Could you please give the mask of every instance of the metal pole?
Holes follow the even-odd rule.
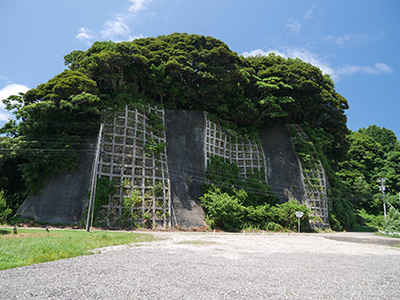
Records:
[[[300,233],[300,217],[298,217],[298,233]]]
[[[386,210],[385,195],[385,185],[384,185],[386,178],[381,178],[379,179],[378,180],[379,183],[380,181],[381,185],[379,188],[382,192],[383,201],[384,215],[385,223],[387,218],[386,214]]]
[[[91,190],[90,192],[90,196],[88,208],[88,212],[86,226],[86,230],[88,233],[91,229],[92,224],[93,220],[94,209],[95,195],[97,179],[97,171],[99,158],[101,141],[102,133],[104,125],[102,124],[101,124],[99,132],[97,144],[96,149],[95,159],[93,165]]]

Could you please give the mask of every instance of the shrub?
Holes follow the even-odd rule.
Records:
[[[4,193],[4,190],[0,190],[0,223],[6,222],[7,220],[7,216],[13,211],[9,208],[8,208],[6,200]]]
[[[142,197],[139,196],[139,192],[135,189],[133,189],[130,196],[128,197],[124,197],[123,200],[123,206],[122,215],[119,221],[123,227],[136,227],[137,224],[133,220],[137,217],[135,213],[134,208],[142,203]]]
[[[400,231],[400,214],[394,207],[390,207],[387,216],[387,220],[385,223],[384,227],[384,231],[387,233],[399,233]]]
[[[305,205],[302,205],[296,201],[292,200],[285,203],[275,206],[271,208],[272,217],[274,222],[279,224],[285,228],[292,230],[297,230],[298,223],[298,219],[295,214],[296,211],[300,211],[304,213],[303,217],[300,220],[301,227],[302,231],[310,231],[310,225],[309,221],[310,221],[309,215],[310,211]]]
[[[273,191],[271,187],[265,182],[265,170],[261,171],[261,172],[255,168],[248,173],[246,180],[240,173],[240,169],[236,164],[225,161],[225,159],[220,156],[215,156],[211,158],[207,168],[206,176],[211,182],[215,182],[222,191],[227,193],[232,196],[236,195],[237,190],[243,190],[247,193],[245,198],[244,196],[241,201],[244,206],[254,206],[263,205],[266,203],[273,205],[278,203],[279,199]],[[206,192],[209,187],[207,184],[204,189]]]
[[[367,213],[365,209],[362,209],[358,211],[358,215],[364,220],[365,224],[371,227],[380,228],[382,229],[384,226],[385,221],[384,220],[384,216],[382,215],[375,215]]]
[[[235,191],[235,195],[231,195],[212,185],[211,185],[207,191],[200,199],[206,214],[206,221],[209,226],[213,228],[218,228],[226,230],[237,230],[247,228],[256,228],[261,230],[280,231],[285,228],[291,230],[297,230],[298,222],[294,212],[301,211],[305,214],[301,219],[301,225],[302,231],[310,231],[309,216],[310,211],[305,205],[301,205],[295,201],[290,201],[286,203],[272,207],[268,204],[256,206],[245,206],[244,204],[248,194],[243,190]]]
[[[200,198],[202,202],[201,204],[204,209],[206,213],[206,221],[209,226],[213,228],[219,228],[229,230],[235,230],[243,228],[242,218],[243,220],[243,207],[236,196],[231,196],[227,193],[223,192],[218,188],[212,185],[207,192]]]
[[[343,229],[342,225],[341,224],[333,212],[330,212],[329,215],[329,222],[332,230],[337,231],[342,231]]]
[[[108,204],[109,200],[109,198],[116,190],[116,185],[107,178],[105,177],[101,177],[97,179],[96,189],[95,200],[93,214],[93,223],[97,225],[104,225],[102,220],[105,216],[104,215],[103,206]],[[83,217],[86,218],[87,216],[87,211],[86,211]]]
[[[347,200],[343,199],[336,199],[333,203],[333,212],[329,212],[334,214],[336,220],[340,222],[344,229],[350,230],[353,229],[356,223],[356,218],[353,212],[353,207],[351,203]]]

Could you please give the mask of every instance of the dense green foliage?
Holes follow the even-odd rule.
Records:
[[[141,98],[175,109],[204,110],[221,118],[243,126],[258,126],[281,122],[301,123],[305,121],[312,127],[322,128],[334,137],[335,142],[331,150],[331,154],[339,155],[342,151],[338,151],[347,131],[344,110],[348,108],[347,101],[335,91],[333,83],[329,76],[324,76],[318,68],[298,59],[286,59],[272,54],[266,57],[240,57],[221,41],[211,37],[176,33],[171,35],[140,39],[129,42],[116,43],[110,42],[96,42],[86,51],[75,51],[65,56],[65,64],[72,70],[81,72],[97,82],[101,99],[109,106],[116,106]]]
[[[295,215],[295,211],[301,211],[305,214],[301,219],[301,227],[303,231],[310,231],[309,215],[310,211],[305,205],[301,205],[297,202],[291,201],[278,205],[272,206],[267,203],[256,205],[249,205],[247,200],[248,194],[242,189],[238,190],[232,189],[230,193],[225,192],[221,189],[213,185],[211,185],[201,198],[201,204],[205,211],[206,215],[206,223],[213,228],[217,228],[227,230],[237,230],[249,228],[261,230],[280,231],[284,229],[296,230],[298,221]]]
[[[386,201],[399,209],[400,175],[400,144],[393,131],[373,125],[349,134],[347,138],[350,145],[346,160],[340,163],[340,168],[338,174],[347,191],[347,198],[353,201],[354,207],[359,210],[364,209],[367,213],[376,215],[383,212],[382,193],[379,189],[380,184],[377,179],[386,178],[385,185]]]
[[[5,196],[4,195],[4,191],[2,190],[0,190],[0,224],[1,224],[6,221],[7,217],[12,211],[9,207],[8,209],[8,207]]]
[[[100,112],[97,106],[99,102],[96,82],[81,73],[73,71],[65,71],[51,79],[48,83],[39,85],[36,89],[29,90],[25,95],[12,96],[5,100],[6,108],[13,112],[18,122],[10,121],[0,131],[6,135],[0,138],[0,170],[2,175],[0,179],[0,187],[4,189],[9,199],[10,206],[14,208],[23,201],[27,195],[36,193],[40,190],[42,180],[61,171],[73,170],[79,158],[75,149],[87,148],[86,137],[94,134],[99,120]]]
[[[72,170],[78,161],[77,149],[87,149],[87,137],[97,133],[103,110],[110,108],[117,109],[127,104],[147,103],[160,105],[170,109],[204,110],[236,128],[245,128],[248,133],[267,126],[286,123],[301,123],[313,143],[326,171],[330,184],[329,195],[333,203],[331,222],[337,229],[353,227],[356,219],[355,214],[360,208],[371,214],[381,214],[382,207],[376,180],[384,176],[391,195],[400,192],[400,148],[398,140],[390,130],[375,126],[348,133],[345,111],[348,107],[347,100],[336,92],[332,79],[316,67],[299,59],[285,58],[272,54],[268,56],[240,57],[220,40],[206,36],[175,33],[170,35],[138,39],[131,42],[96,42],[86,51],[73,51],[63,57],[68,69],[26,93],[10,97],[4,100],[7,109],[14,113],[16,121],[11,121],[0,129],[0,185],[8,206],[15,211],[26,197],[39,191],[43,180],[61,171]],[[246,207],[255,207],[268,204],[275,205],[269,189],[250,177],[247,183],[246,201],[221,186],[222,197],[234,198]],[[149,153],[158,153],[165,146],[149,142],[145,149]],[[232,181],[232,178],[220,178],[215,174],[215,181]],[[250,188],[264,191],[262,196],[252,193]],[[307,150],[305,146],[303,158],[307,158]]]
[[[263,205],[266,203],[274,205],[280,201],[272,190],[272,189],[265,181],[265,171],[260,173],[257,169],[253,169],[251,173],[247,174],[247,178],[240,174],[240,170],[236,164],[226,162],[221,156],[215,156],[210,159],[207,168],[206,177],[209,181],[209,182],[217,184],[220,189],[229,194],[236,195],[236,190],[242,190],[246,193],[245,206],[252,206]],[[208,189],[211,185],[205,185],[204,190]]]
[[[384,225],[384,231],[389,234],[395,234],[399,235],[400,233],[400,214],[398,210],[396,210],[393,206],[388,210],[387,220]]]
[[[309,215],[310,211],[305,206],[293,201],[277,205],[279,199],[265,181],[265,174],[259,172],[255,170],[245,178],[241,175],[238,167],[234,164],[225,161],[220,156],[216,156],[211,159],[207,169],[206,177],[212,184],[204,185],[204,194],[201,198],[201,204],[205,211],[207,224],[213,228],[229,230],[236,230],[248,228],[277,231],[285,229],[295,230],[297,227],[297,219],[295,216],[295,211],[303,211],[305,215],[301,220],[303,230],[310,230],[309,219]]]
[[[95,197],[93,212],[93,222],[94,226],[105,226],[104,222],[103,218],[104,218],[103,206],[108,204],[110,196],[115,192],[116,188],[115,184],[108,179],[109,178],[101,177],[97,179]],[[85,218],[86,220],[87,214],[87,210]]]

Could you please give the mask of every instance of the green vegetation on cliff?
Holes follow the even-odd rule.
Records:
[[[323,75],[320,69],[299,59],[285,58],[275,55],[251,57],[240,57],[221,41],[207,36],[175,33],[167,36],[137,39],[131,42],[96,42],[86,51],[74,51],[64,56],[67,70],[24,94],[13,96],[5,100],[6,108],[13,112],[17,121],[10,121],[0,131],[0,185],[9,206],[15,211],[27,195],[38,192],[42,181],[56,173],[73,169],[78,160],[76,149],[87,149],[86,138],[96,134],[103,110],[110,108],[117,109],[126,104],[139,103],[157,104],[169,109],[181,109],[205,111],[238,128],[244,128],[249,132],[265,126],[287,123],[302,124],[313,142],[328,174],[334,207],[346,207],[335,212],[340,227],[351,227],[354,222],[354,216],[348,216],[348,210],[364,208],[367,212],[378,214],[382,211],[374,197],[377,192],[375,181],[380,177],[386,177],[392,194],[400,192],[399,149],[397,138],[387,130],[376,127],[352,133],[347,129],[345,111],[348,107],[347,100],[337,92],[329,75]]]

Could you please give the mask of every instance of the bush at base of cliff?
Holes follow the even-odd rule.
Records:
[[[256,206],[245,206],[247,194],[244,190],[235,190],[235,195],[230,195],[212,184],[200,199],[202,202],[201,204],[205,211],[207,224],[212,228],[217,228],[225,230],[239,230],[247,228],[256,228],[260,230],[276,231],[280,231],[285,229],[290,230],[297,230],[298,219],[295,215],[295,211],[302,211],[304,215],[301,220],[301,225],[302,231],[310,231],[309,216],[310,211],[305,205],[301,205],[295,201],[290,201],[280,205],[272,206],[267,204]]]
[[[215,228],[219,228],[229,230],[236,230],[241,229],[243,225],[242,221],[243,217],[243,206],[239,202],[237,197],[228,195],[227,193],[223,192],[218,188],[211,186],[207,193],[204,194],[201,198],[202,202],[202,206],[206,212],[206,222],[210,227]]]
[[[384,231],[387,233],[400,233],[400,214],[394,207],[390,207],[387,216],[387,221],[385,222]]]
[[[7,217],[12,211],[11,209],[7,207],[7,203],[4,195],[4,191],[2,190],[0,190],[0,224],[7,221]]]

